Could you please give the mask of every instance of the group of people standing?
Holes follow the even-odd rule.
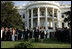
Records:
[[[1,40],[5,41],[9,41],[14,40],[15,31],[14,27],[13,29],[11,28],[5,27],[7,28],[2,27],[1,30]]]
[[[17,28],[11,28],[5,27],[7,28],[2,27],[1,30],[1,40],[6,41],[14,41],[23,39],[26,40],[33,38],[36,40],[34,41],[38,41],[38,39],[42,39],[47,38],[47,33],[44,29],[43,27],[39,29],[38,27],[31,29],[30,30],[26,27],[24,27],[24,30],[18,29],[19,28],[15,29]]]

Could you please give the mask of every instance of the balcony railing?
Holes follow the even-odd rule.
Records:
[[[39,3],[49,3],[58,5],[60,4],[56,1],[37,1],[33,2],[35,1],[31,1],[26,5],[29,5]]]

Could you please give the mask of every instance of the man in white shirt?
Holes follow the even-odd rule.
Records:
[[[1,40],[2,38],[2,33],[3,33],[1,28]]]
[[[2,39],[3,35],[2,37],[4,31],[4,27],[2,27],[1,30],[1,41]]]

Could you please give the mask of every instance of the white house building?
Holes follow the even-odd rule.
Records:
[[[68,24],[63,21],[66,16],[64,15],[64,17],[62,17],[63,14],[61,14],[67,11],[71,11],[70,10],[71,5],[64,4],[64,1],[63,4],[60,5],[58,2],[59,1],[29,1],[28,4],[24,4],[18,7],[18,10],[21,16],[23,23],[24,21],[25,26],[29,27],[27,28],[29,29],[35,27],[41,27],[41,26],[45,27],[45,30],[48,30],[50,32],[55,30],[57,26],[57,28],[62,28],[64,25],[64,27],[68,27]],[[49,27],[52,27],[54,29],[49,29]]]

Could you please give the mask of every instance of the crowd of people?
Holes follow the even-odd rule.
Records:
[[[39,30],[38,27],[31,29],[30,30],[26,27],[25,26],[23,30],[16,28],[11,28],[5,27],[7,28],[2,27],[1,30],[1,40],[4,41],[15,41],[23,39],[26,40],[30,40],[28,39],[34,38],[36,42],[37,41],[39,40],[37,39],[42,39],[47,38],[47,33],[44,29],[44,27],[41,27]]]

